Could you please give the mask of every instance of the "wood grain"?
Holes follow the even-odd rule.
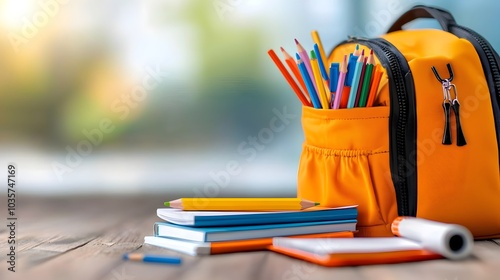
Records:
[[[448,279],[499,279],[500,271],[500,240],[475,242],[473,257],[462,261],[439,260],[393,265],[382,265],[336,268],[326,268],[267,251],[228,254],[202,257],[192,257],[149,245],[143,245],[144,235],[151,235],[153,223],[158,220],[156,210],[166,198],[155,196],[91,197],[62,197],[58,198],[24,197],[18,207],[17,254],[17,273],[7,272],[5,249],[3,245],[0,257],[0,279],[91,279],[114,280],[151,279],[186,279],[190,280],[207,279],[288,279],[292,280],[315,279]],[[121,259],[123,254],[129,252],[176,255],[182,257],[182,265],[174,266],[128,262]],[[0,233],[0,239],[3,243],[9,235],[4,228]],[[0,216],[5,221],[5,210]]]

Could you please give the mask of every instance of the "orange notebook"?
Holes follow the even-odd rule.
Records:
[[[468,229],[460,225],[448,224],[412,217],[397,217],[392,224],[392,232],[400,237],[358,238],[310,238],[295,238],[279,237],[273,238],[273,245],[269,249],[289,256],[326,266],[344,266],[399,263],[447,258],[453,260],[464,259],[471,255],[473,247],[473,238]]]
[[[251,251],[265,250],[272,244],[273,240],[272,238],[264,238],[245,240],[230,241],[210,242],[195,242],[191,241],[152,236],[145,236],[145,244],[148,244],[160,247],[191,255],[205,255],[229,253]],[[342,232],[324,233],[303,235],[289,236],[296,238],[353,238],[353,232],[346,231]]]
[[[426,250],[411,250],[405,251],[383,252],[361,253],[343,253],[320,255],[300,250],[273,246],[269,246],[268,249],[292,257],[321,265],[330,267],[351,266],[365,265],[386,264],[420,261],[444,258],[440,255]]]
[[[251,251],[262,250],[267,249],[268,246],[272,245],[273,238],[260,238],[262,239],[257,239],[234,241],[212,242],[211,247],[210,254],[218,254],[236,252]],[[296,238],[353,238],[353,232],[335,232],[333,233],[325,233],[293,236],[289,236]]]

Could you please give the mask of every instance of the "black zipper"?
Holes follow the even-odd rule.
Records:
[[[498,152],[500,152],[500,69],[499,65],[500,60],[498,55],[486,39],[474,31],[466,27],[460,26],[455,24],[450,26],[450,32],[458,37],[466,39],[474,46],[480,58],[488,85],[489,91],[491,96],[491,100],[494,117],[496,131]],[[500,163],[500,155],[499,157],[499,165]]]
[[[389,132],[390,138],[389,148],[390,152],[390,164],[391,174],[396,194],[398,210],[398,215],[403,216],[416,216],[417,196],[416,141],[416,119],[415,94],[413,78],[407,61],[398,49],[388,41],[382,38],[370,39],[351,37],[347,42],[359,43],[373,49],[381,64],[386,69],[389,80],[390,102]]]

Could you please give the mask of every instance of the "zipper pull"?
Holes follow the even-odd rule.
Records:
[[[443,106],[445,114],[445,124],[444,133],[443,137],[442,144],[449,145],[452,143],[450,130],[449,126],[450,118],[450,106],[453,110],[455,115],[457,138],[457,146],[463,146],[467,144],[462,128],[460,118],[460,112],[459,114],[460,104],[458,98],[457,90],[455,85],[451,83],[454,77],[453,70],[450,63],[448,63],[447,68],[450,76],[446,79],[442,79],[434,66],[431,67],[432,70],[437,80],[442,83],[443,93]],[[452,101],[450,91],[453,90],[454,98]]]
[[[451,135],[450,126],[451,103],[449,97],[449,92],[445,84],[445,82],[443,82],[443,93],[444,97],[442,106],[443,106],[445,117],[445,122],[443,135],[442,144],[447,145],[451,145],[452,143]]]
[[[463,146],[467,144],[462,128],[460,119],[460,115],[459,111],[460,107],[460,104],[458,100],[458,97],[456,88],[454,84],[450,84],[450,88],[452,88],[454,93],[454,99],[451,101],[453,110],[455,115],[457,138],[457,146]]]

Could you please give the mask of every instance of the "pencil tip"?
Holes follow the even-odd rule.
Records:
[[[316,205],[314,206],[317,206],[321,204],[318,202],[313,203]]]
[[[128,253],[124,254],[122,258],[124,259],[122,260],[128,260],[129,258]]]
[[[355,48],[357,50],[359,50],[359,44],[357,44]]]
[[[285,49],[282,47],[280,47],[280,50],[283,52],[285,52]]]
[[[370,50],[370,55],[373,55],[373,49]]]
[[[364,48],[361,53],[362,57],[364,54]]]
[[[295,42],[298,46],[299,43],[297,39],[294,39]]]
[[[314,50],[312,50],[310,51],[311,59],[316,59],[317,58]]]
[[[170,202],[164,202],[164,204],[166,207],[170,207]]]

